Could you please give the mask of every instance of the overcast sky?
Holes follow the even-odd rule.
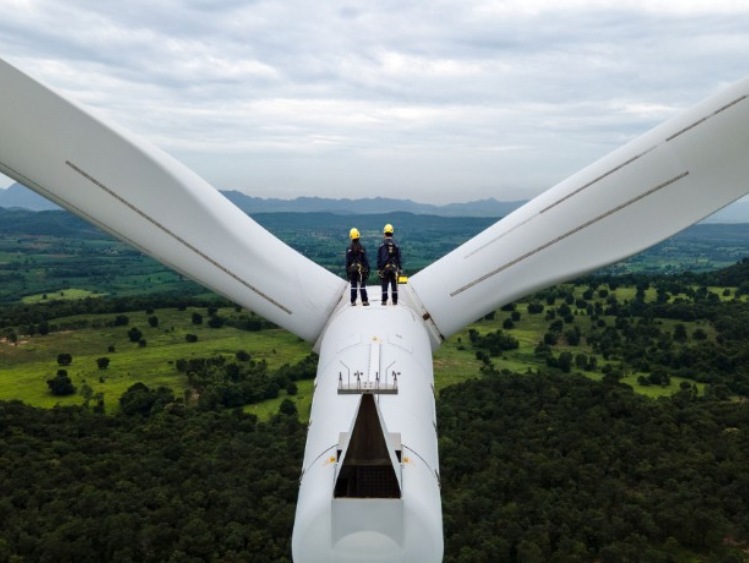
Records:
[[[366,1],[252,0],[0,0],[0,57],[172,154],[221,190],[235,189],[257,197],[392,197],[439,204],[493,197],[499,200],[529,199],[675,113],[749,74],[749,2],[742,0],[377,0]],[[0,176],[0,187],[12,182]]]

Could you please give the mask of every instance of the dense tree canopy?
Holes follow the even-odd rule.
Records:
[[[447,561],[574,562],[681,561],[685,553],[700,553],[704,561],[741,561],[740,552],[726,544],[749,539],[749,410],[746,405],[699,398],[687,387],[670,399],[649,400],[610,379],[600,382],[558,373],[516,375],[488,370],[485,377],[443,390],[439,403],[441,469]],[[122,396],[122,413],[103,416],[82,408],[35,409],[16,402],[0,402],[0,561],[263,561],[289,561],[290,539],[305,432],[290,401],[282,404],[280,413],[266,424],[252,416],[216,405],[217,410],[189,407],[167,389],[152,389],[137,383]]]
[[[254,417],[237,411],[211,412],[196,410],[164,409],[150,417],[97,415],[81,408],[34,409],[15,402],[0,404],[0,561],[100,562],[105,561],[290,561],[290,539],[305,429],[293,416],[280,415],[268,423],[258,423]]]
[[[696,399],[689,388],[670,399],[652,401],[615,382],[597,383],[579,376],[546,374],[516,375],[505,373],[445,389],[439,402],[440,440],[446,543],[450,561],[593,561],[612,562],[639,561],[679,561],[680,548],[702,553],[711,561],[742,561],[739,552],[724,548],[724,539],[749,537],[749,410],[746,405]]]

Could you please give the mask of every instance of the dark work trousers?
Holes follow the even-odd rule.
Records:
[[[383,275],[382,282],[382,303],[386,304],[388,300],[388,286],[390,286],[390,291],[392,296],[392,300],[393,304],[398,304],[398,291],[397,286],[396,273],[388,273]]]
[[[357,295],[357,285],[360,291],[362,303],[368,303],[368,298],[366,286],[366,279],[363,278],[360,273],[354,273],[351,278],[351,288],[350,292],[351,298],[351,303],[354,304],[356,303]]]

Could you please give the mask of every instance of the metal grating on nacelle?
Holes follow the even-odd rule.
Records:
[[[334,498],[401,498],[401,489],[393,462],[395,451],[392,456],[377,412],[377,408],[372,394],[367,393],[362,395],[358,412],[336,481],[334,491]]]

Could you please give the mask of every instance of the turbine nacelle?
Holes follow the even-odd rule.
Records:
[[[423,320],[414,311],[410,293],[402,286],[399,306],[381,306],[375,291],[370,290],[370,307],[351,307],[344,298],[319,342],[320,356],[302,472],[292,546],[295,561],[441,561],[443,546],[433,376],[431,361],[431,343]]]

